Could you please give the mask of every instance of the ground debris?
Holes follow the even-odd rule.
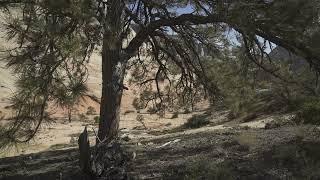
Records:
[[[127,162],[133,157],[129,155],[130,153],[124,151],[118,139],[118,138],[110,142],[106,143],[100,143],[94,147],[90,149],[88,135],[85,127],[84,132],[80,134],[79,140],[80,160],[80,166],[83,172],[88,175],[91,176],[106,179],[104,178],[111,179],[128,179],[126,172],[126,168]]]
[[[181,141],[181,139],[175,139],[175,140],[167,142],[162,145],[157,147],[158,148],[162,148],[167,146]]]
[[[131,156],[129,152],[125,152],[118,141],[117,142],[116,140],[104,145],[99,145],[94,151],[93,159],[92,164],[92,169],[95,175],[99,177],[109,178],[114,179],[127,179],[126,168],[127,162],[131,161]]]

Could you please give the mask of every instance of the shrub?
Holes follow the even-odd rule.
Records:
[[[133,107],[137,110],[140,110],[144,108],[143,106],[143,102],[140,102],[142,101],[138,98],[135,98],[132,103]]]
[[[100,119],[100,116],[95,116],[94,118],[94,122],[97,123],[99,123]]]
[[[183,113],[185,114],[188,114],[192,112],[190,110],[186,108],[186,110],[185,108]]]
[[[79,121],[87,121],[88,119],[88,117],[87,116],[83,114],[80,114],[78,115]]]
[[[148,113],[153,114],[157,113],[157,108],[153,107],[149,107],[147,111]]]
[[[87,113],[86,114],[88,115],[92,115],[96,114],[96,111],[94,107],[90,106],[87,108]]]
[[[160,109],[157,113],[158,116],[162,118],[165,117],[165,111],[161,109],[161,111]]]
[[[319,179],[320,177],[319,171],[320,165],[320,146],[319,142],[292,141],[290,144],[285,144],[281,146],[274,147],[271,151],[271,156],[267,160],[270,164],[270,162],[278,166],[287,168],[288,169],[294,170],[297,175],[304,177],[311,177],[302,179]]]
[[[304,124],[307,124],[320,125],[320,99],[318,98],[312,98],[314,99],[310,99],[303,102],[297,114],[297,118],[301,120]]]
[[[139,114],[139,115],[136,116],[136,120],[140,122],[143,122],[144,118],[144,116]]]
[[[178,112],[177,112],[173,113],[173,114],[171,118],[172,119],[178,118],[179,115]]]
[[[139,115],[136,116],[136,120],[142,124],[145,129],[147,129],[147,128],[144,122],[143,123],[144,119],[144,116],[139,114]]]
[[[189,120],[188,118],[187,122],[183,125],[187,128],[199,128],[207,125],[211,122],[207,119],[207,116],[203,115],[196,115],[192,116]]]

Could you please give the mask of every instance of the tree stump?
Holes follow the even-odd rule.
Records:
[[[90,144],[88,136],[87,128],[86,126],[84,130],[80,135],[78,141],[79,148],[80,154],[80,166],[82,171],[87,174],[91,174],[92,172],[91,163],[91,159]]]

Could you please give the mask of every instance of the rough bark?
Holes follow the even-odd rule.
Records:
[[[120,45],[114,44],[110,41],[110,37],[106,35],[104,38],[103,46],[102,59],[102,81],[103,79],[102,88],[102,93],[100,111],[100,120],[99,125],[98,138],[97,143],[100,143],[100,141],[107,142],[111,140],[117,135],[119,125],[120,117],[120,108],[121,100],[123,92],[123,83],[125,72],[126,61],[122,58],[121,53],[121,49]]]

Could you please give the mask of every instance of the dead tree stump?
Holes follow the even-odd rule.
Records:
[[[79,148],[80,154],[80,164],[81,170],[85,173],[90,174],[92,173],[91,162],[91,157],[90,146],[88,134],[87,129],[87,127],[86,126],[84,130],[80,135],[78,141]]]

